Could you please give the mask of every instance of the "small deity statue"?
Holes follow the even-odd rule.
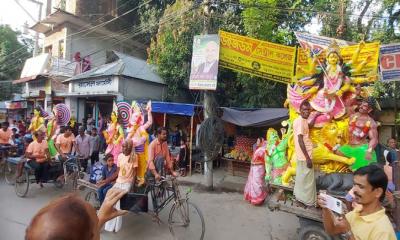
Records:
[[[148,118],[146,122],[144,122],[144,117],[140,107],[137,102],[133,101],[131,107],[132,111],[131,116],[129,123],[128,131],[127,140],[132,140],[133,144],[138,157],[138,164],[137,177],[139,186],[144,184],[144,178],[147,167],[147,151],[149,143],[148,136],[146,130],[152,125],[153,121],[152,114],[151,101],[148,102],[146,109]]]
[[[57,120],[58,119],[58,115],[56,105],[53,109],[53,116],[49,117],[49,120],[47,124],[47,139],[50,155],[52,157],[53,157],[57,154],[57,150],[55,146],[55,141],[59,133],[60,129],[60,127]]]
[[[113,111],[111,114],[111,122],[107,130],[103,131],[104,136],[107,144],[108,144],[107,148],[105,152],[106,154],[110,153],[112,154],[114,158],[114,162],[117,163],[117,160],[118,156],[122,151],[122,144],[124,137],[123,124],[119,122],[122,119],[118,111],[118,109],[115,103],[114,102]]]
[[[288,145],[289,136],[291,133],[291,129],[290,126],[287,133],[282,132],[282,139],[280,139],[277,131],[273,128],[269,128],[267,132],[267,143],[265,149],[266,152],[265,157],[265,168],[266,172],[265,179],[266,181],[271,183],[281,185],[283,180],[281,178],[288,165],[288,161],[286,156],[286,152]]]
[[[34,116],[31,120],[31,122],[27,131],[31,133],[34,139],[34,133],[40,130],[45,131],[44,118],[42,115],[43,110],[44,111],[40,106],[36,106],[34,110]]]

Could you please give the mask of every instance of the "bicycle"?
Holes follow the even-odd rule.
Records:
[[[15,180],[15,175],[16,169],[15,165],[9,163],[8,159],[11,158],[18,159],[22,157],[12,155],[11,152],[15,152],[16,148],[16,146],[9,145],[11,146],[1,146],[0,149],[0,163],[2,167],[4,178],[7,184],[12,185],[14,184]]]
[[[72,190],[76,189],[77,181],[80,176],[80,168],[79,161],[76,161],[76,158],[70,157],[64,162],[54,160],[50,161],[50,165],[48,173],[49,175],[49,181],[46,182],[52,182],[57,188],[61,188],[69,182],[73,183],[72,184]],[[28,193],[30,184],[36,182],[36,178],[34,176],[34,169],[28,165],[26,159],[22,158],[8,158],[7,162],[12,165],[17,166],[18,164],[22,164],[22,171],[20,175],[15,177],[14,185],[15,191],[17,196],[21,197],[25,197]]]
[[[204,238],[205,226],[204,218],[200,210],[196,205],[189,201],[189,194],[192,192],[190,187],[186,192],[185,197],[182,197],[179,188],[178,180],[174,177],[165,178],[163,176],[159,183],[155,183],[150,190],[153,202],[153,206],[155,206],[155,213],[158,214],[169,202],[173,201],[173,204],[170,210],[168,219],[169,229],[172,235],[176,239],[198,239],[202,240]],[[164,199],[159,206],[158,203],[160,196],[156,196],[157,193],[168,197],[160,197]],[[161,191],[157,191],[157,187],[162,186]],[[193,226],[197,222],[201,226]],[[202,227],[199,232],[196,227]],[[200,236],[192,236],[197,233]]]
[[[162,177],[160,181],[156,182],[153,180],[147,180],[147,185],[141,188],[142,191],[129,192],[130,198],[136,203],[130,205],[134,206],[129,210],[136,213],[143,212],[147,213],[153,217],[159,225],[162,221],[159,217],[159,213],[170,203],[173,202],[168,217],[169,230],[175,240],[192,239],[198,239],[203,240],[205,232],[205,223],[204,218],[199,208],[193,203],[189,201],[190,188],[187,190],[184,197],[182,198],[177,179],[174,177]],[[98,201],[96,184],[91,184],[83,180],[78,180],[78,186],[84,186],[90,189],[85,198],[85,200],[96,206],[97,204],[92,201]],[[147,204],[148,196],[149,192],[152,199],[153,209],[149,214]],[[145,210],[137,205],[144,200],[146,205]]]

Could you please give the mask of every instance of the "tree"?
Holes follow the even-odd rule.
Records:
[[[32,42],[28,39],[22,38],[21,33],[13,30],[7,25],[0,25],[0,91],[0,100],[6,100],[11,98],[13,93],[16,93],[20,91],[20,87],[15,85],[11,84],[10,80],[14,80],[18,78],[22,70],[25,60],[31,56]],[[7,82],[1,82],[1,81],[7,80]]]
[[[168,85],[167,94],[168,99],[178,96],[179,89],[187,86],[189,78],[193,36],[201,32],[203,27],[200,21],[197,20],[202,17],[199,11],[195,6],[193,2],[186,0],[177,0],[173,5],[169,5],[164,11],[163,15],[158,22],[158,31],[156,37],[152,39],[150,47],[148,51],[149,57],[149,62],[155,64],[158,72]]]

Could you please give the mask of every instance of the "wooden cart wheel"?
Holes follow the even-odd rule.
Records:
[[[5,162],[4,165],[4,172],[5,180],[7,184],[12,185],[15,183],[16,174],[16,170],[17,168],[15,164],[9,162]]]
[[[322,227],[318,225],[313,225],[309,224],[311,225],[301,226],[299,233],[299,240],[332,240],[332,238],[324,231],[323,227]]]

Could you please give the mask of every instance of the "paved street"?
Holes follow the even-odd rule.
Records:
[[[195,190],[191,195],[191,200],[198,205],[204,216],[206,224],[206,228],[205,239],[209,240],[234,239],[243,239],[288,240],[296,239],[296,229],[298,226],[297,218],[292,215],[280,212],[271,212],[265,207],[255,207],[248,204],[242,200],[242,195],[237,193],[211,193],[199,192]],[[24,235],[24,231],[32,216],[43,206],[50,200],[65,193],[63,190],[57,189],[51,184],[45,185],[45,188],[41,189],[34,184],[31,188],[27,198],[20,198],[15,195],[13,187],[8,185],[2,180],[0,182],[0,240],[14,240],[23,239]],[[130,214],[124,218],[124,222],[121,231],[117,233],[102,233],[102,239],[106,240],[129,239],[144,239],[148,240],[163,239],[172,239],[166,224],[159,225],[152,221],[150,216]],[[161,219],[166,223],[169,209],[164,209]]]

